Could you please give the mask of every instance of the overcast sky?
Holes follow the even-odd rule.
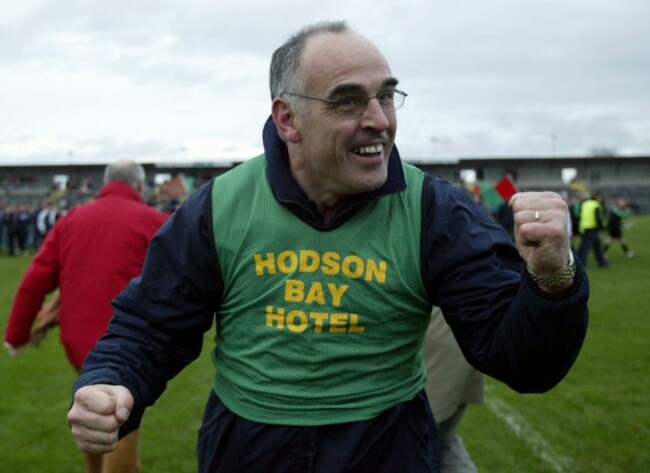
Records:
[[[398,117],[397,144],[404,159],[415,161],[435,161],[471,157],[585,156],[605,152],[626,155],[650,155],[650,1],[646,0],[300,0],[128,0],[3,0],[0,9],[0,164],[107,162],[128,157],[144,162],[240,161],[262,152],[261,127],[269,114],[268,69],[271,52],[300,27],[315,21],[346,19],[351,27],[371,39],[383,51],[408,98]]]

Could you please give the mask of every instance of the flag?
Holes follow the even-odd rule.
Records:
[[[499,181],[495,184],[480,182],[478,187],[482,198],[483,205],[492,210],[498,209],[501,205],[508,203],[510,199],[517,191],[516,187],[510,176],[506,175]]]
[[[503,201],[507,203],[514,194],[518,192],[512,180],[509,175],[505,175],[494,187],[501,197],[502,197]]]
[[[497,190],[493,184],[482,182],[479,185],[481,193],[482,201],[483,205],[490,209],[496,209],[504,203],[504,200]]]

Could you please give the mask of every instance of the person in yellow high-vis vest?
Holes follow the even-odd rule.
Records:
[[[579,227],[582,238],[580,247],[578,251],[578,256],[586,267],[589,250],[593,249],[597,262],[600,267],[608,267],[608,262],[602,250],[600,236],[600,232],[603,228],[603,224],[605,212],[598,194],[595,193],[581,203],[580,214]]]

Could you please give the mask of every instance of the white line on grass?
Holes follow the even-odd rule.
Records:
[[[488,408],[512,430],[516,437],[523,441],[531,447],[534,453],[557,473],[563,473],[572,471],[573,458],[561,456],[554,452],[552,447],[539,432],[535,431],[526,421],[523,417],[511,409],[506,402],[493,396],[489,396],[485,402]]]

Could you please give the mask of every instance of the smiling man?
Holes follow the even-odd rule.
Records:
[[[328,220],[348,196],[378,189],[386,182],[389,158],[394,142],[397,125],[395,110],[403,103],[405,94],[396,90],[397,80],[391,76],[390,68],[384,57],[370,42],[351,32],[317,34],[305,43],[296,80],[289,82],[298,84],[301,92],[289,90],[273,90],[274,98],[272,106],[273,119],[288,148],[291,173],[310,199],[316,204],[320,213]],[[295,106],[301,100],[307,103]]]
[[[185,201],[152,241],[141,278],[133,280],[114,302],[114,315],[108,332],[86,359],[68,418],[80,449],[106,452],[139,424],[146,408],[161,395],[168,380],[199,355],[204,334],[216,318],[215,377],[199,435],[198,458],[199,472],[438,472],[440,467],[436,425],[426,398],[422,344],[432,305],[440,306],[466,358],[480,370],[522,392],[543,392],[559,383],[575,361],[586,333],[588,287],[585,271],[570,253],[564,200],[554,193],[520,193],[511,200],[516,224],[516,243],[461,190],[402,162],[394,145],[398,111],[406,98],[381,51],[340,22],[309,25],[276,50],[271,61],[271,115],[263,130],[264,152],[204,186]]]

